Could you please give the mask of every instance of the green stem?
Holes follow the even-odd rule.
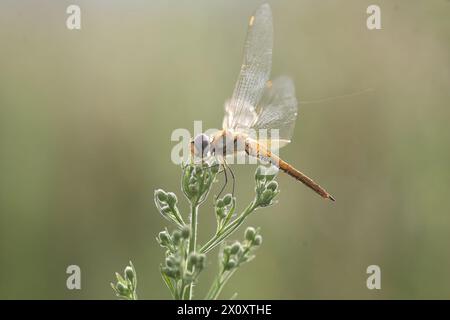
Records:
[[[162,272],[161,273],[162,277],[166,285],[171,293],[172,297],[175,299],[177,299],[176,285],[176,283],[174,287],[172,280],[166,275]]]
[[[181,300],[185,299],[186,295],[186,292],[187,286],[185,285],[183,280],[181,280],[180,297],[181,297],[180,300]]]
[[[186,298],[185,297],[184,294],[185,294],[184,287],[185,287],[184,283],[184,279],[183,281],[182,279],[177,281],[178,300],[182,300]]]
[[[241,215],[228,225],[226,226],[218,233],[205,244],[200,250],[201,253],[207,253],[218,245],[226,238],[230,235],[243,223],[247,216],[257,208],[257,203],[255,199],[241,214]]]
[[[198,205],[197,201],[196,201],[191,204],[191,216],[190,214],[191,221],[189,245],[188,252],[187,256],[188,256],[196,250],[197,237],[197,223],[198,209]],[[189,300],[192,300],[193,292],[193,283],[192,283],[188,286],[185,297]]]
[[[208,294],[207,299],[216,300],[220,294],[225,285],[237,269],[234,269],[226,273],[222,271],[221,275],[218,278],[217,282],[210,292]]]
[[[205,298],[205,300],[211,300],[211,298],[213,295],[216,289],[219,285],[220,281],[221,276],[222,278],[223,272],[222,270],[217,276],[211,286]]]
[[[227,273],[223,268],[221,272],[220,272],[214,284],[209,291],[206,298],[208,300],[216,300],[220,294],[223,288],[228,281],[237,269],[239,265],[239,263],[235,268]],[[250,248],[251,247],[246,247],[243,253],[243,257],[244,256],[249,252]]]

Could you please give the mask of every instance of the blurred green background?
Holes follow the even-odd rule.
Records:
[[[262,1],[23,1],[1,0],[0,13],[0,298],[89,299],[114,299],[109,283],[131,258],[138,272],[140,297],[150,299],[170,298],[157,270],[164,254],[154,238],[167,224],[153,207],[153,189],[160,188],[178,193],[184,210],[187,206],[179,191],[180,169],[170,162],[171,132],[176,128],[193,129],[193,120],[203,120],[205,128],[221,126],[224,101],[231,95],[240,66],[248,18]],[[381,8],[382,30],[369,31],[366,27],[366,9],[373,1],[300,1],[269,1],[273,12],[275,37],[272,75],[292,75],[300,101],[309,101],[370,89],[358,95],[301,105],[293,142],[281,152],[283,157],[325,186],[337,199],[336,203],[324,201],[293,179],[281,174],[279,203],[250,217],[245,225],[261,226],[264,242],[254,261],[242,267],[221,295],[226,299],[237,291],[239,298],[274,299],[349,299],[450,298],[450,285],[449,122],[450,74],[450,1],[376,1]],[[238,205],[241,209],[253,196],[253,166],[236,166]],[[211,200],[200,210],[200,241],[206,241],[215,228]],[[69,4],[81,5],[82,30],[72,32],[65,27],[66,9]],[[66,287],[66,267],[72,263],[82,267],[82,290],[69,291]],[[373,263],[382,269],[382,290],[366,289],[366,268]],[[218,267],[213,253],[197,288],[198,298],[202,297]],[[233,238],[242,237],[243,228]]]

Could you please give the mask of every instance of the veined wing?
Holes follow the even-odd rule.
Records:
[[[262,129],[267,129],[268,133],[268,139],[274,139],[278,140],[279,148],[289,143],[293,133],[298,113],[298,105],[295,93],[295,88],[293,82],[289,77],[283,76],[267,83],[260,102],[257,106],[255,112],[257,116],[252,128],[255,131],[261,135]],[[260,143],[263,143],[264,139],[259,138]],[[278,136],[273,135],[278,132]],[[277,132],[273,130],[279,130]]]
[[[232,96],[225,106],[225,115],[222,126],[226,129],[232,129],[236,131],[249,129],[255,122],[257,117],[256,110],[256,106],[260,100],[266,84],[269,79],[272,59],[273,35],[272,13],[269,4],[263,4],[257,10],[254,15],[250,18],[244,50],[244,57],[239,76]]]

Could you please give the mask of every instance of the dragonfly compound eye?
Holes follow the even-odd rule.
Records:
[[[194,142],[195,150],[197,155],[201,155],[205,156],[209,150],[209,138],[207,135],[203,134],[199,134],[194,138]]]

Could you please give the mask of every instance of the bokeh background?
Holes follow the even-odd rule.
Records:
[[[221,126],[224,102],[231,94],[240,66],[248,18],[262,1],[110,1],[0,1],[0,298],[85,299],[114,299],[109,283],[115,271],[121,271],[130,258],[138,271],[140,298],[163,299],[170,298],[157,269],[164,255],[154,238],[167,224],[153,207],[153,190],[157,188],[178,192],[183,210],[187,206],[179,191],[180,169],[170,162],[171,134],[175,128],[193,129],[193,120],[203,120],[206,128]],[[288,176],[279,175],[280,190],[279,203],[250,217],[245,225],[260,226],[265,240],[254,261],[242,267],[223,291],[223,299],[237,292],[242,299],[350,299],[450,298],[450,170],[449,129],[450,107],[450,1],[377,0],[382,10],[382,30],[369,31],[366,27],[366,9],[373,1],[300,1],[269,1],[273,12],[275,36],[272,74],[293,76],[301,106],[293,143],[282,150],[282,156],[321,183],[337,198],[337,203],[326,202]],[[239,207],[243,208],[252,198],[254,166],[235,166]],[[205,241],[215,228],[211,200],[200,210],[200,241]],[[72,32],[65,27],[66,9],[69,4],[81,5],[82,30]],[[66,267],[72,263],[81,266],[82,290],[69,291],[66,287]],[[378,264],[382,271],[382,290],[366,289],[366,266]],[[201,299],[217,269],[214,252],[196,290]],[[337,99],[317,100],[362,91],[358,94]],[[233,238],[242,237],[243,228]]]

